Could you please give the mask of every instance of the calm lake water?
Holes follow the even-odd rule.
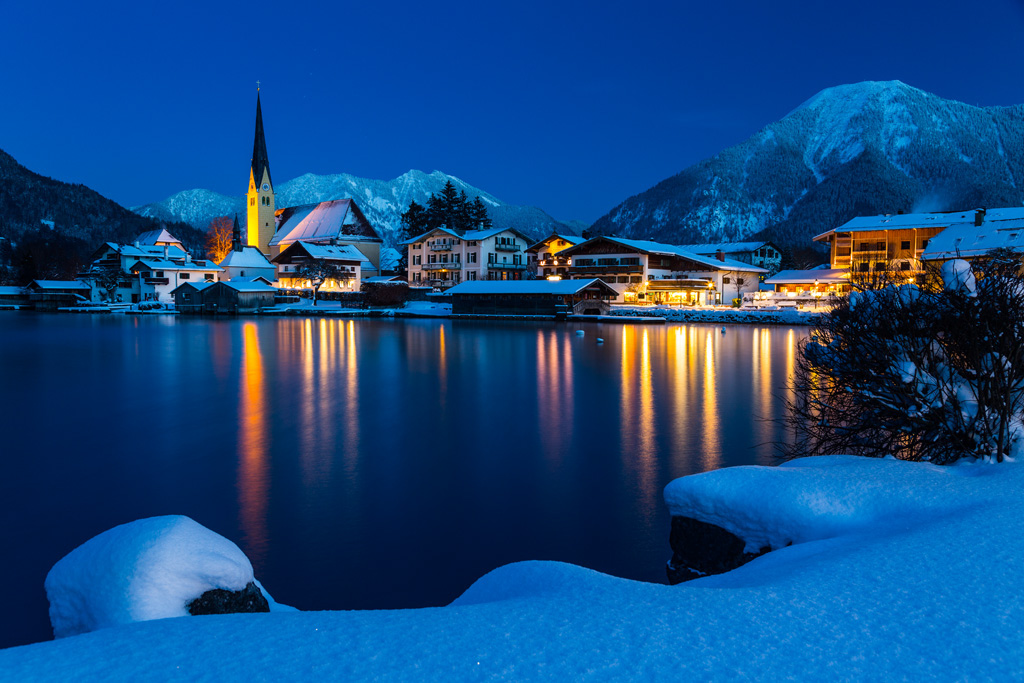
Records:
[[[252,560],[257,576],[277,600],[304,609],[394,608],[447,604],[487,571],[506,563],[532,559],[560,560],[635,579],[664,583],[670,521],[660,492],[675,477],[730,465],[770,463],[782,429],[762,419],[776,417],[804,328],[697,325],[658,326],[471,321],[280,319],[241,320],[58,315],[0,312],[0,468],[0,648],[51,638],[43,580],[50,567],[72,548],[116,524],[154,515],[184,514],[236,542]]]

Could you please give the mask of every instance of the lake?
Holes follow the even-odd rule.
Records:
[[[0,648],[51,638],[43,580],[50,567],[74,547],[114,525],[153,515],[184,514],[236,542],[252,561],[257,576],[276,600],[303,609],[397,608],[447,604],[483,574],[505,563],[534,559],[558,560],[637,580],[664,582],[670,520],[660,492],[673,478],[725,466],[773,463],[772,442],[783,438],[781,400],[806,328],[695,325],[629,325],[530,322],[271,318],[214,320],[167,316],[89,316],[0,312],[0,464]]]

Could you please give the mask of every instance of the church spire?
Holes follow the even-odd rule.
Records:
[[[262,182],[264,168],[266,171],[266,175],[268,182],[272,185],[266,143],[265,139],[259,92],[258,88],[254,144],[251,165],[252,178],[257,184]]]
[[[238,252],[243,251],[243,244],[241,234],[241,230],[237,215],[235,212],[234,219],[232,241],[232,250]]]

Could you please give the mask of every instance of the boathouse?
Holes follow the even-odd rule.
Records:
[[[453,314],[517,316],[524,315],[553,317],[572,314],[606,314],[609,309],[609,301],[617,297],[617,292],[598,278],[570,280],[472,281],[461,283],[448,290],[447,295],[451,297]]]

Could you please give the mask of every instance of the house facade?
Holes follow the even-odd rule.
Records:
[[[616,297],[617,292],[599,279],[594,278],[585,280],[553,280],[540,279],[513,281],[489,280],[464,282],[449,289],[448,293],[452,301],[452,314],[457,315],[504,315],[558,317],[576,314],[603,314],[608,312],[608,302]]]
[[[537,278],[559,277],[568,278],[568,258],[561,255],[564,250],[586,241],[583,237],[572,235],[561,235],[556,231],[543,240],[539,241],[527,248],[528,270]]]
[[[372,226],[352,199],[342,199],[279,209],[275,215],[276,231],[268,243],[273,255],[282,253],[291,245],[297,242],[330,246],[350,246],[362,254],[361,269],[363,276],[370,277],[380,274],[383,240]]]
[[[276,279],[277,267],[270,262],[259,248],[245,245],[242,238],[240,226],[236,215],[234,219],[232,248],[218,265],[224,270],[221,280],[233,280],[239,278],[250,278],[262,277],[272,282]]]
[[[676,246],[649,241],[600,236],[561,251],[561,256],[569,259],[567,267],[569,277],[576,279],[599,278],[617,292],[616,303],[639,303],[709,305],[728,303],[748,292],[757,290],[760,276],[767,273],[766,269],[724,257],[707,257],[691,253]]]
[[[337,275],[326,280],[320,288],[320,292],[350,292],[359,291],[362,280],[362,264],[366,262],[365,256],[351,245],[326,245],[301,241],[292,243],[271,260],[277,268],[276,276],[279,288],[300,290],[313,288],[313,282],[302,273],[303,268],[312,262],[321,262],[334,267]]]
[[[107,242],[92,255],[90,272],[81,274],[80,278],[90,280],[93,284],[92,299],[98,301],[108,296],[98,284],[95,271],[107,269],[121,273],[113,297],[115,301],[137,303],[147,301],[172,302],[171,292],[184,282],[217,282],[223,269],[211,262],[201,259],[195,259],[181,247],[166,243],[147,245],[139,243],[124,245]]]
[[[528,265],[526,251],[530,241],[525,235],[514,229],[493,228],[467,231],[461,233],[443,228],[438,228],[401,243],[407,248],[409,284],[415,286],[429,286],[443,290],[466,281],[476,281],[523,280],[527,275]]]
[[[731,259],[764,268],[771,275],[780,271],[782,260],[782,251],[770,241],[750,241],[748,242],[731,242],[679,245],[683,250],[703,256],[716,256],[720,253]]]

